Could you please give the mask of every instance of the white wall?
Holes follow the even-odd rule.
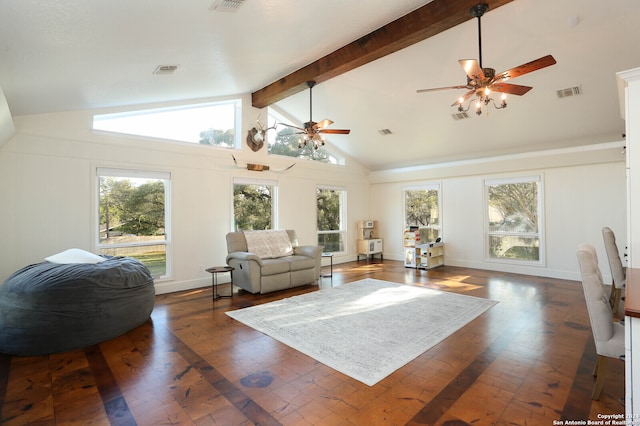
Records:
[[[239,162],[258,162],[279,170],[296,161],[296,166],[286,172],[251,172],[234,166],[230,150],[196,144],[163,142],[95,133],[91,131],[92,112],[84,111],[18,117],[14,117],[17,133],[0,150],[0,283],[20,267],[41,261],[44,257],[72,247],[95,251],[96,237],[96,167],[136,168],[171,172],[173,277],[166,281],[156,281],[156,291],[160,293],[209,285],[212,277],[202,269],[212,266],[225,264],[226,250],[225,234],[232,228],[232,184],[234,176],[251,177],[277,180],[279,193],[279,227],[296,229],[301,244],[315,244],[317,240],[315,192],[316,184],[341,185],[348,191],[349,241],[355,240],[357,221],[368,217],[369,195],[366,171],[353,161],[349,161],[349,167],[320,164],[286,157],[268,156],[265,148],[255,154],[245,146],[244,135],[255,122],[258,111],[248,107],[243,114],[243,150],[233,152]],[[355,243],[349,245],[350,251],[340,261],[355,259]]]
[[[610,226],[614,231],[623,250],[626,232],[626,185],[624,156],[621,141],[572,150],[561,150],[420,168],[371,173],[372,217],[380,221],[381,234],[385,242],[385,258],[403,260],[403,186],[424,183],[440,183],[442,194],[442,233],[445,244],[445,264],[451,265],[528,274],[567,279],[580,280],[575,254],[579,243],[588,242],[597,248],[602,271],[607,281],[611,279],[601,233],[602,226]],[[485,256],[484,199],[484,178],[540,175],[543,179],[544,201],[544,232],[546,244],[545,266],[529,267],[488,261]]]

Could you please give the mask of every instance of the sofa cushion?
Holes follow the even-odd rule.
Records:
[[[248,251],[253,253],[264,259],[272,258],[276,258],[293,254],[293,249],[289,235],[285,230],[262,230],[258,231],[243,231],[247,243]]]
[[[303,256],[298,256],[297,255],[286,257],[290,264],[290,270],[295,271],[307,269],[313,269],[315,266],[315,259]]]
[[[261,270],[261,276],[271,275],[289,272],[290,268],[289,257],[282,257],[284,258],[270,259],[263,259],[263,264]]]

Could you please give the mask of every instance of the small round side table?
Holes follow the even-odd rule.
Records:
[[[215,266],[206,269],[206,271],[212,274],[212,282],[213,292],[212,297],[214,301],[223,298],[233,298],[233,272],[234,268],[229,266]],[[229,281],[230,290],[228,295],[220,295],[217,288],[218,284],[217,279],[217,275],[220,273],[225,273],[230,272],[230,283]]]

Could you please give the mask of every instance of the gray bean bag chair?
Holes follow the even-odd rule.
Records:
[[[153,309],[155,297],[153,279],[147,267],[135,259],[105,256],[99,263],[75,263],[61,264],[47,261],[25,267],[11,275],[0,288],[0,353],[24,356],[36,356],[82,348],[117,337],[142,324],[148,320]]]

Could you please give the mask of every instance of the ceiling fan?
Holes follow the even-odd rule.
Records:
[[[284,123],[278,123],[298,130],[300,131],[292,134],[301,134],[305,136],[299,144],[299,148],[302,148],[308,145],[313,145],[314,149],[317,149],[326,143],[320,134],[349,134],[351,130],[337,129],[327,129],[326,127],[332,124],[333,120],[325,119],[319,122],[314,122],[312,118],[312,90],[315,85],[315,81],[306,81],[309,88],[310,120],[304,123],[304,127],[295,126]]]
[[[488,4],[478,4],[470,9],[470,14],[478,19],[478,29],[479,59],[462,59],[458,61],[467,75],[467,84],[463,85],[417,90],[418,93],[452,89],[467,89],[469,90],[450,106],[457,106],[460,112],[468,111],[470,104],[465,110],[462,105],[475,94],[477,96],[476,113],[481,115],[481,106],[492,102],[497,109],[506,108],[506,93],[520,96],[526,94],[533,87],[506,83],[504,81],[553,65],[556,61],[551,54],[497,74],[493,68],[483,68],[482,59],[481,18],[488,9]],[[490,96],[491,91],[502,93],[502,101],[499,108]]]

